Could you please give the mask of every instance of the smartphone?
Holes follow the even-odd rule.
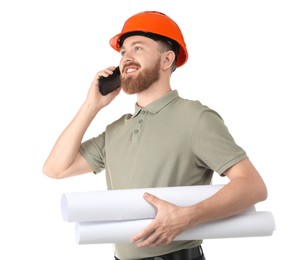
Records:
[[[107,77],[102,77],[104,76],[99,77],[99,90],[102,95],[106,95],[118,88],[121,85],[120,80],[120,72],[119,67],[116,67],[112,74]]]

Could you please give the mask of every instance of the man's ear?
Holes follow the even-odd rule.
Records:
[[[164,52],[162,67],[164,70],[171,69],[172,66],[175,60],[175,53],[172,50]]]

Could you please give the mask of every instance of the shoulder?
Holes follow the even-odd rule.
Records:
[[[172,107],[175,107],[177,112],[181,114],[181,116],[186,116],[189,118],[194,118],[198,119],[200,118],[217,117],[222,120],[222,118],[218,112],[208,106],[204,104],[198,100],[192,100],[180,97],[178,97],[175,101]]]

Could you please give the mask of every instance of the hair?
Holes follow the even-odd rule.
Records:
[[[161,35],[148,32],[136,31],[132,32],[130,32],[123,35],[119,40],[119,46],[121,47],[125,39],[131,36],[138,35],[147,37],[159,42],[161,52],[162,51],[163,52],[171,50],[175,53],[175,59],[172,65],[172,72],[176,70],[176,64],[179,52],[179,45],[176,41],[169,38]]]

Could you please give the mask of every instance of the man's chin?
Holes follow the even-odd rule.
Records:
[[[136,93],[132,91],[128,91],[125,89],[123,89],[124,93],[129,94],[127,95],[132,95]]]
[[[122,89],[125,93],[130,95],[140,93],[144,91],[146,89],[142,89],[135,87],[137,88],[125,87],[122,86]]]
[[[134,89],[127,87],[122,86],[122,90],[127,94],[131,95],[136,93],[138,92]]]

